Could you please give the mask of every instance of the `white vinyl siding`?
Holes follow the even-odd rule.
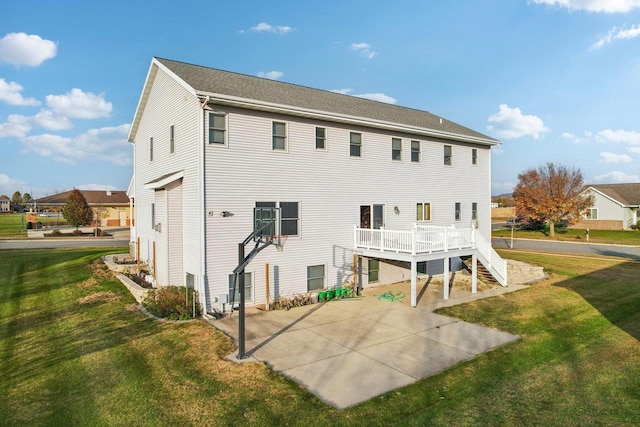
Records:
[[[265,300],[265,264],[269,264],[270,298],[304,292],[307,285],[307,266],[325,265],[325,287],[338,286],[351,279],[353,268],[353,227],[359,223],[360,205],[379,205],[380,221],[389,229],[410,230],[416,219],[416,202],[427,199],[430,203],[432,225],[451,226],[451,200],[458,200],[468,207],[473,200],[479,200],[478,211],[481,218],[490,218],[490,148],[478,147],[478,165],[472,169],[469,160],[453,168],[444,166],[441,161],[443,142],[423,135],[408,134],[403,138],[420,140],[422,165],[400,162],[389,168],[389,140],[396,135],[386,131],[238,108],[225,105],[227,147],[220,151],[218,144],[209,144],[209,119],[199,100],[175,80],[160,69],[154,77],[134,143],[135,159],[136,230],[140,239],[141,261],[151,263],[155,233],[152,228],[150,211],[154,191],[144,188],[145,184],[171,173],[183,171],[182,194],[183,271],[194,273],[196,287],[206,309],[211,309],[213,295],[228,294],[228,275],[237,265],[237,246],[252,232],[253,210],[256,201],[298,202],[298,236],[287,239],[281,253],[272,246],[264,249],[251,262],[252,304],[262,304]],[[270,139],[273,121],[286,123],[288,155],[274,152]],[[326,151],[317,156],[314,140],[316,127],[326,128]],[[176,127],[177,145],[173,157],[169,153],[168,128],[172,125]],[[357,134],[359,161],[351,160],[351,133]],[[156,132],[155,161],[149,162],[148,141]],[[391,278],[403,277],[400,273],[393,276],[378,270],[380,284]],[[490,223],[485,221],[480,230],[487,239],[490,235]],[[366,285],[367,259],[362,259],[364,281]],[[452,141],[447,143],[455,150],[465,146]],[[219,216],[220,211],[231,212],[229,217]],[[200,253],[200,238],[204,239],[204,251]],[[379,263],[379,268],[392,268],[386,263]],[[222,106],[210,105],[218,112]],[[393,213],[396,205],[400,214]],[[200,202],[202,191],[207,192]]]

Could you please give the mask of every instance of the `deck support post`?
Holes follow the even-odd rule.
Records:
[[[447,300],[449,299],[449,279],[450,263],[450,259],[449,257],[445,257],[443,261],[444,265],[443,279],[444,299]]]
[[[476,254],[472,254],[472,294],[478,293],[477,292],[477,256]]]
[[[415,257],[412,257],[411,264],[411,305],[412,307],[416,307],[417,303],[416,280],[417,282],[417,263]]]

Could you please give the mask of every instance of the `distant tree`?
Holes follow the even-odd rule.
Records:
[[[12,206],[14,206],[14,209],[22,206],[22,196],[20,192],[19,191],[15,191],[12,196],[11,201]]]
[[[69,224],[76,226],[76,231],[81,226],[89,224],[93,217],[93,211],[89,206],[85,198],[79,190],[74,189],[67,198],[66,203],[62,210],[63,217],[67,220]]]
[[[536,169],[530,169],[519,175],[518,182],[513,193],[517,214],[525,220],[536,221],[549,224],[551,236],[555,236],[555,223],[566,219],[572,223],[581,216],[587,208],[591,207],[594,202],[593,196],[588,196],[581,193],[583,189],[583,178],[580,169],[570,169],[565,166],[548,163]]]

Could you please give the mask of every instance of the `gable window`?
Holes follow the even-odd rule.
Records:
[[[325,265],[317,265],[313,266],[307,266],[307,291],[322,289],[325,287]]]
[[[460,202],[456,202],[455,205],[455,210],[454,215],[455,221],[460,221],[461,219],[461,204]]]
[[[350,132],[350,157],[362,157],[362,133]]]
[[[477,202],[473,202],[472,205],[472,215],[471,219],[475,221],[476,220],[478,219]]]
[[[452,165],[452,146],[448,145],[444,145],[444,165]]]
[[[415,140],[411,141],[411,162],[420,162],[420,141],[416,141]]]
[[[244,272],[244,290],[245,302],[250,302],[253,300],[252,291],[253,288],[252,283],[252,273],[248,272]],[[230,304],[233,298],[234,304],[241,302],[240,301],[240,289],[236,284],[235,295],[233,295],[233,291],[235,279],[235,275],[231,273],[228,277],[229,282],[229,293],[228,291],[229,299]]]
[[[472,163],[473,165],[477,165],[478,163],[478,154],[477,149],[472,149]]]
[[[222,145],[226,144],[226,139],[227,115],[223,113],[209,113],[209,144],[218,144]]]
[[[585,215],[585,219],[593,220],[597,220],[598,218],[598,208],[590,208],[586,210]]]
[[[315,138],[316,149],[321,150],[327,149],[326,148],[326,128],[320,127],[316,127],[315,130]]]
[[[399,138],[392,138],[392,160],[401,160],[402,150],[402,140]]]
[[[287,149],[286,144],[286,123],[280,122],[273,122],[272,127],[272,149],[275,150],[283,150],[283,151]]]
[[[175,149],[175,132],[174,125],[171,125],[170,128],[170,153],[174,153]]]
[[[379,260],[377,259],[369,259],[368,262],[368,282],[371,283],[378,282],[379,280]]]
[[[416,216],[416,220],[419,221],[430,221],[431,219],[431,210],[430,203],[417,203]]]
[[[149,151],[150,161],[153,161],[154,156],[153,149],[154,149],[153,144],[154,144],[153,137],[151,137],[150,140],[150,146]]]

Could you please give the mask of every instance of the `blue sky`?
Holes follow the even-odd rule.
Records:
[[[0,194],[29,193],[35,198],[73,188],[127,190],[132,171],[132,149],[126,138],[152,56],[156,56],[360,96],[426,110],[501,140],[503,144],[493,151],[492,195],[511,191],[519,173],[549,161],[580,169],[587,183],[640,182],[640,0],[554,0],[348,1],[303,2],[295,1],[130,1],[1,0],[0,13]]]

